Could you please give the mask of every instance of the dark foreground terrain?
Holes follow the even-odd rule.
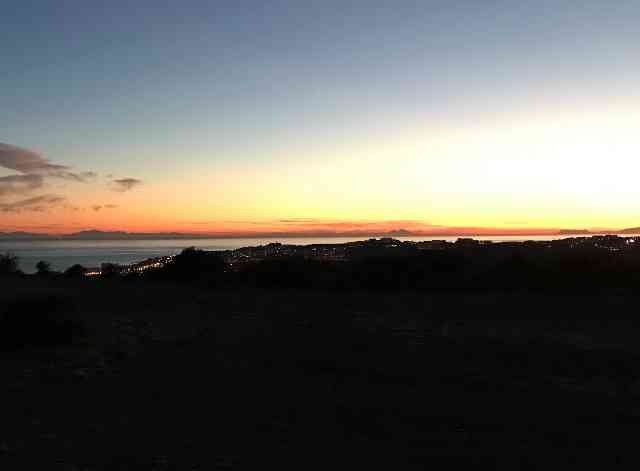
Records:
[[[481,464],[516,469],[575,467],[585,465],[616,466],[631,460],[640,430],[640,322],[636,319],[639,296],[627,290],[584,294],[530,293],[525,291],[470,293],[331,293],[282,290],[214,291],[159,282],[23,277],[2,279],[0,309],[6,326],[17,328],[17,338],[4,334],[5,349],[0,353],[0,469],[67,469],[71,470],[152,469],[233,469],[295,466],[299,469],[384,466],[390,469],[423,468],[431,464]],[[44,310],[69,319],[70,339],[61,334],[49,344],[36,327]],[[15,324],[16,313],[36,315],[32,324]]]

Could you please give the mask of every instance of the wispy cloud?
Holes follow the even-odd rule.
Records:
[[[300,224],[313,223],[317,223],[321,222],[321,220],[314,218],[289,218],[287,219],[281,219],[277,221],[277,222],[285,224]]]
[[[369,236],[393,236],[435,234],[446,232],[448,228],[425,221],[413,220],[340,220],[319,218],[285,217],[286,218],[256,220],[252,221],[242,220],[217,220],[184,222],[185,225],[193,227],[199,226],[197,232],[225,236],[251,237],[274,236],[282,237],[309,236],[317,237],[330,236],[360,237]]]
[[[64,165],[54,164],[33,151],[4,143],[0,143],[0,166],[10,170],[16,171],[24,175],[59,178],[73,181],[84,182],[87,178],[95,176],[95,172],[84,172],[79,174],[71,171],[69,167]]]
[[[0,203],[0,212],[11,213],[19,213],[25,211],[30,211],[41,212],[62,204],[66,201],[66,198],[56,195],[43,195],[8,203]]]
[[[43,176],[31,174],[29,175],[12,175],[0,177],[0,197],[7,195],[17,195],[24,194],[42,187],[43,185]]]
[[[107,204],[101,205],[97,204],[91,206],[91,209],[96,212],[100,211],[103,209],[113,209],[118,208],[118,205],[112,204]]]
[[[68,166],[52,163],[37,153],[30,150],[5,143],[0,143],[0,167],[16,173],[0,177],[0,212],[45,211],[54,206],[62,204],[65,200],[63,196],[47,194],[10,202],[11,197],[24,197],[46,186],[47,179],[59,179],[78,182],[86,182],[97,177],[97,173],[88,171],[79,173],[73,172]]]
[[[84,171],[86,172],[82,172],[78,175],[86,181],[88,180],[92,180],[98,177],[98,175],[96,172],[90,171]]]
[[[75,172],[68,166],[55,163],[30,150],[6,143],[0,143],[0,169],[9,170],[9,175],[0,176],[0,212],[7,213],[17,213],[31,211],[46,211],[56,206],[71,211],[83,211],[87,209],[96,212],[107,209],[114,209],[118,205],[110,204],[96,204],[88,207],[80,207],[67,202],[64,196],[53,194],[48,194],[37,195],[38,190],[45,191],[48,187],[52,187],[52,180],[62,180],[81,183],[87,183],[95,181],[99,176],[96,172],[90,171]],[[109,175],[107,180],[112,191],[126,192],[140,185],[143,181],[133,178],[113,179],[113,175]]]
[[[111,186],[113,191],[124,192],[129,191],[141,185],[142,181],[138,179],[134,178],[123,178],[121,179],[116,179],[111,181]]]
[[[349,230],[396,230],[401,229],[408,230],[420,230],[436,228],[437,226],[424,221],[406,220],[378,221],[372,221],[328,220],[316,218],[286,218],[273,221],[275,225],[300,228],[301,229],[306,228],[334,230],[340,231]]]

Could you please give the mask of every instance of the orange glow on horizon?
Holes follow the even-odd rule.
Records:
[[[585,114],[581,108],[560,111],[549,109],[485,120],[479,123],[458,126],[417,122],[412,127],[381,136],[356,136],[337,143],[327,143],[307,149],[293,148],[281,155],[243,156],[253,158],[251,166],[239,157],[219,166],[203,157],[198,166],[186,165],[142,177],[142,183],[131,188],[116,188],[102,176],[87,182],[51,180],[39,193],[19,195],[0,201],[0,230],[60,234],[86,230],[141,232],[174,232],[223,236],[280,235],[371,235],[403,230],[419,235],[548,235],[567,229],[613,232],[640,226],[636,205],[639,196],[635,179],[640,170],[640,142],[636,137],[640,124],[640,108],[630,103],[601,105],[595,113]],[[44,193],[60,196],[47,207],[14,208],[15,201]]]

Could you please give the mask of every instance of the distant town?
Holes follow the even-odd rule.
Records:
[[[295,245],[276,242],[258,246],[218,251],[214,252],[233,270],[240,270],[244,265],[265,260],[283,258],[299,258],[329,262],[341,262],[371,256],[387,255],[391,256],[416,254],[425,251],[466,251],[487,248],[498,251],[503,250],[523,249],[592,250],[611,252],[630,251],[640,250],[640,237],[625,237],[614,235],[584,236],[545,241],[497,242],[467,238],[459,238],[455,241],[439,240],[413,241],[404,241],[388,237],[336,244],[323,244]],[[116,274],[125,275],[139,274],[166,266],[175,260],[176,254],[167,256],[150,258],[136,263],[125,265],[104,263],[99,267],[88,268],[84,275],[91,277]]]

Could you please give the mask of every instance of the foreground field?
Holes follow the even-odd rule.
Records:
[[[543,295],[524,292],[471,294],[361,293],[310,293],[291,291],[244,291],[222,292],[142,281],[42,279],[27,277],[2,280],[0,311],[38,297],[59,302],[83,323],[86,332],[70,344],[12,349],[1,353],[0,463],[3,469],[171,469],[254,468],[271,464],[308,467],[386,465],[393,468],[423,468],[427,463],[477,463],[523,468],[536,465],[617,464],[627,461],[640,428],[640,325],[635,316],[640,295],[610,292],[585,295]]]

